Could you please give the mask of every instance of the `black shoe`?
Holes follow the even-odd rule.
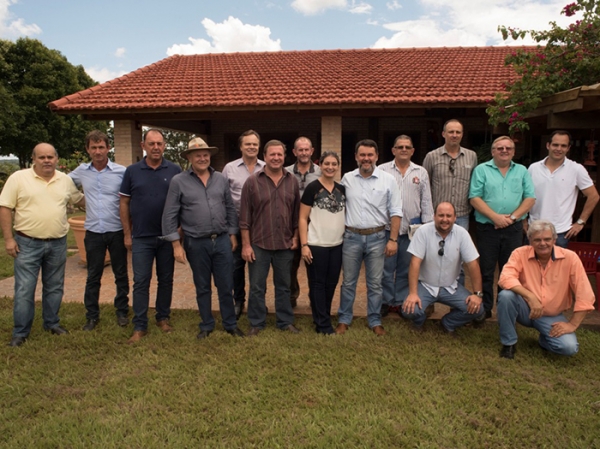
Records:
[[[512,345],[503,345],[503,346],[500,352],[500,357],[503,358],[510,359],[514,359],[514,355],[516,351],[516,344]]]
[[[91,331],[98,325],[99,321],[99,319],[89,319],[85,322],[87,323],[82,327],[82,330],[87,331]]]
[[[443,324],[441,320],[439,321],[439,325],[443,333],[453,338],[458,338],[458,337],[457,333],[453,330],[452,331],[446,328]]]
[[[197,335],[197,339],[199,339],[199,340],[207,338],[212,332],[212,330],[209,331],[207,330],[203,331],[202,331]]]
[[[57,335],[62,335],[69,334],[69,331],[64,328],[60,326],[56,326],[46,330],[50,331],[52,334]]]
[[[16,336],[18,337],[13,337],[9,343],[8,342],[8,346],[14,347],[18,347],[22,345],[26,342],[27,338],[28,337],[22,337]]]
[[[389,313],[390,306],[389,305],[384,303],[385,304],[382,304],[380,312],[382,318],[387,316]]]
[[[117,316],[117,323],[120,327],[124,327],[128,326],[129,322],[129,318],[126,316]]]
[[[474,329],[475,328],[480,328],[484,325],[486,320],[492,317],[492,312],[488,310],[487,309],[484,313],[472,321]]]
[[[233,329],[226,330],[227,333],[233,336],[241,337],[245,337],[245,334],[237,327]]]
[[[243,312],[244,308],[244,304],[243,302],[241,303],[235,303],[234,306],[235,313],[237,321],[238,320],[239,320]]]
[[[248,337],[253,337],[258,335],[261,330],[260,328],[256,327],[251,327],[248,334]]]

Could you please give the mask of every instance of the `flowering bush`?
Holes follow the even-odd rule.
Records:
[[[535,50],[515,50],[506,59],[505,64],[512,66],[518,78],[504,85],[505,91],[497,93],[494,99],[487,108],[490,123],[494,125],[505,123],[509,125],[510,135],[530,128],[525,120],[527,113],[536,109],[543,97],[582,85],[594,84],[600,82],[600,2],[596,0],[579,0],[565,6],[560,13],[570,18],[580,12],[580,18],[565,28],[561,28],[554,22],[550,23],[552,29],[545,31],[523,30],[502,26],[498,28],[504,40],[511,38],[515,40],[529,36],[539,44]]]

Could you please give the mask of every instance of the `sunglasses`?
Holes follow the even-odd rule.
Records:
[[[440,256],[444,256],[444,254],[445,240],[441,240],[440,242],[439,240],[439,245],[440,249],[438,251],[438,255]]]
[[[455,170],[456,160],[455,158],[451,158],[449,164],[449,169],[452,174],[454,174]]]

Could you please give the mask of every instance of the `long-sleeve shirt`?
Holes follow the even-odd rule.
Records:
[[[206,187],[191,168],[172,178],[167,196],[162,218],[163,235],[167,241],[174,241],[179,239],[178,226],[181,225],[184,234],[193,238],[207,237],[213,234],[221,234],[226,232],[230,235],[238,234],[238,220],[236,211],[230,194],[228,182],[223,175],[210,167],[210,174]]]
[[[556,316],[570,308],[572,304],[572,292],[575,296],[574,312],[594,310],[595,296],[582,263],[577,254],[569,250],[554,245],[553,255],[544,269],[536,257],[532,246],[523,246],[513,251],[500,276],[498,284],[504,289],[511,289],[517,286],[521,286],[533,293],[542,304],[544,316]]]

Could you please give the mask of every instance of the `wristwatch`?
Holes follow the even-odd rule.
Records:
[[[518,218],[519,217],[517,217],[513,214],[512,214],[508,217],[514,222],[516,222]]]
[[[579,225],[583,225],[581,226],[585,225],[586,222],[580,218],[575,222]]]
[[[477,291],[473,293],[475,295],[480,298],[483,298],[483,292],[481,291]]]

